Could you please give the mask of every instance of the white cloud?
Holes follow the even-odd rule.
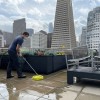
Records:
[[[7,17],[3,15],[0,15],[0,24],[3,25],[7,24],[11,24],[12,21]]]
[[[12,20],[7,17],[3,15],[0,15],[0,29],[9,31],[9,32],[13,31],[11,30],[12,24]]]
[[[84,21],[86,22],[86,19],[82,16],[78,17],[80,18],[75,19],[75,27],[77,28],[81,28],[79,27],[86,25],[81,22]]]
[[[1,2],[2,3],[8,4],[17,5],[21,4],[25,2],[25,0],[0,0],[0,3],[2,6]]]
[[[0,0],[0,3],[4,2],[2,1],[4,0]]]
[[[6,2],[16,5],[23,3],[25,0],[5,0]]]
[[[76,39],[77,39],[77,42],[79,40],[79,37],[82,32],[82,27],[87,25],[86,24],[83,24],[86,23],[86,20],[87,20],[85,17],[81,16],[74,20],[74,23],[75,23],[75,33],[76,33]],[[83,22],[85,22],[83,23]]]
[[[44,0],[34,0],[35,2],[40,3],[44,2]]]
[[[28,13],[28,14],[38,16],[40,16],[41,18],[42,14],[39,9],[35,7],[35,8],[29,10]]]
[[[43,13],[50,15],[53,15],[54,17],[56,6],[57,5],[53,6],[50,4],[47,5],[45,5],[45,7],[43,9]]]
[[[81,8],[79,11],[81,14],[87,16],[89,11],[91,10],[88,8]]]
[[[9,3],[5,2],[7,3],[3,2],[4,3],[0,5],[1,6],[0,9],[0,13],[5,15],[6,16],[12,16],[17,15],[26,16],[26,12],[24,12],[20,9],[18,5],[14,5],[14,3]]]
[[[95,0],[89,0],[90,4],[90,8],[95,8],[97,5]]]
[[[43,30],[47,31],[48,26],[47,25],[44,21],[36,20],[35,20],[31,18],[26,18],[27,28],[32,28],[36,31],[35,32],[41,31],[39,30]]]
[[[100,2],[100,0],[96,0],[94,1]]]

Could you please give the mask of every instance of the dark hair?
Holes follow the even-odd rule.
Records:
[[[23,32],[22,35],[28,35],[29,37],[29,33],[27,32]]]

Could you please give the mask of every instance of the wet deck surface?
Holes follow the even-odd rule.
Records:
[[[68,85],[67,82],[67,77],[66,70],[62,70],[48,75],[44,75],[44,80],[38,81],[36,81],[32,80],[33,73],[25,73],[27,76],[27,78],[23,79],[18,79],[16,74],[16,70],[14,73],[13,71],[13,74],[15,77],[11,79],[6,79],[6,71],[0,69],[0,100],[100,100],[100,82],[91,82],[93,81],[86,82],[76,83],[72,85]]]

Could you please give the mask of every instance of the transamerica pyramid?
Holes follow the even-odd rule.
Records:
[[[73,14],[72,5],[72,1],[70,0],[57,0],[56,10],[55,19],[54,26],[54,30],[52,38],[52,41],[51,48],[61,48],[62,46],[66,48],[67,49],[71,49],[75,47],[76,47],[76,41],[75,30],[74,25]]]

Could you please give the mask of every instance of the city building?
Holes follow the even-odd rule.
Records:
[[[14,20],[13,27],[13,34],[14,38],[22,33],[26,31],[26,25],[25,18],[21,18],[23,19]]]
[[[52,36],[53,33],[48,33],[47,36],[47,48],[51,48]]]
[[[77,47],[81,46],[80,45],[80,42],[78,41],[76,41]]]
[[[48,28],[49,28],[48,33],[53,33],[53,28],[54,30],[53,25],[53,24],[54,23],[50,22]]]
[[[33,36],[31,35],[34,34],[34,30],[31,28],[27,28],[26,30],[29,34],[29,36]]]
[[[32,35],[31,42],[31,48],[47,48],[47,33],[44,31],[42,30]]]
[[[3,31],[3,33],[2,31],[5,43],[4,46],[6,47],[10,47],[8,46],[12,43],[13,39],[13,33],[9,32],[7,32]]]
[[[21,18],[23,19],[14,20],[13,27],[13,32],[14,36],[13,34],[14,38],[17,36],[22,34],[22,33],[27,31],[27,33],[28,31],[30,36],[25,40],[24,39],[23,47],[27,47],[30,48],[31,46],[31,39],[30,35],[31,37],[33,33],[33,29],[27,29],[26,31],[26,23],[25,18]]]
[[[88,45],[86,43],[87,30],[87,27],[85,26],[83,27],[82,28],[82,33],[80,37],[80,46]]]
[[[55,17],[54,27],[54,31],[52,37],[52,41],[51,48],[61,48],[63,46],[67,49],[71,49],[75,47],[76,47],[76,41],[75,30],[74,25],[73,14],[72,5],[72,1],[70,0],[57,0],[56,12]]]
[[[29,38],[24,39],[24,41],[22,45],[22,47],[32,48],[31,47],[31,36],[27,37]]]
[[[34,30],[30,28],[27,28],[29,29],[25,29],[27,30],[25,31],[29,33],[29,37],[25,39],[23,45],[22,46],[24,47],[31,48],[31,38],[34,33]]]
[[[4,47],[4,39],[2,31],[0,29],[0,47]]]
[[[3,35],[3,33],[1,29],[0,31],[0,35]]]
[[[92,10],[94,11],[90,11],[88,14],[87,23],[87,39],[86,40],[88,48],[93,49],[97,49],[98,50],[99,49],[100,39],[100,7],[97,7]]]

